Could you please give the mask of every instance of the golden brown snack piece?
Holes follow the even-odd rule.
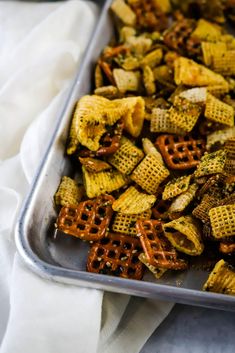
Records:
[[[100,173],[98,172],[109,170],[113,167],[106,162],[101,160],[88,157],[86,158],[79,157],[79,160],[82,165],[84,165],[87,171],[95,173]]]
[[[202,110],[200,106],[198,104],[192,103],[183,97],[177,96],[174,101],[174,105],[170,108],[168,115],[170,120],[172,124],[183,130],[187,132],[191,131],[195,125],[200,115]]]
[[[144,67],[147,66],[151,68],[153,68],[159,64],[160,64],[161,61],[163,56],[163,53],[161,48],[157,48],[149,53],[141,60],[140,65]]]
[[[187,99],[189,102],[193,103],[202,104],[202,105],[206,103],[207,93],[207,88],[205,87],[195,87],[197,88],[193,88],[185,90],[179,94],[179,98],[180,97]]]
[[[223,173],[226,161],[226,152],[223,150],[218,150],[220,151],[213,152],[209,154],[206,154],[202,157],[197,169],[194,174],[196,178],[204,176],[216,174],[221,173]]]
[[[138,148],[128,139],[125,137],[123,137],[120,142],[120,146],[118,150],[108,159],[109,163],[111,164],[122,173],[128,175],[130,174],[139,162],[143,159],[144,155],[144,153]]]
[[[112,207],[114,211],[119,212],[126,214],[139,214],[143,212],[144,212],[152,207],[156,200],[156,196],[154,195],[149,195],[142,192],[139,192],[134,186],[130,186],[125,192],[120,195],[118,199],[114,202]]]
[[[204,246],[201,239],[201,233],[200,229],[194,219],[190,216],[183,216],[179,218],[163,225],[164,232],[166,237],[177,250],[185,253],[192,256],[196,256],[201,254],[203,252]]]
[[[223,54],[227,49],[227,47],[225,42],[221,42],[217,41],[218,42],[202,42],[202,46],[203,60],[205,64],[205,65],[211,67],[212,65],[216,72],[215,66],[213,64],[214,59],[218,53],[222,52]]]
[[[214,54],[212,58],[212,66],[215,71],[225,76],[234,76],[235,72],[235,62],[234,64],[235,58],[235,50],[222,50],[224,51],[220,51]]]
[[[225,174],[229,176],[235,176],[235,136],[233,136],[226,141],[225,144],[224,148],[227,156],[225,165],[224,170],[225,168]]]
[[[149,65],[145,65],[143,68],[143,81],[146,92],[148,96],[150,96],[156,93],[156,88],[153,71],[152,70]]]
[[[141,76],[139,71],[127,71],[119,68],[115,68],[113,71],[113,75],[115,83],[119,91],[124,94],[128,91],[133,92],[138,92],[139,88],[140,88]]]
[[[232,127],[234,124],[234,111],[233,107],[221,101],[209,93],[208,92],[207,96],[205,112],[205,117],[210,120],[226,125]]]
[[[235,236],[235,204],[231,204],[233,205],[228,205],[220,206],[213,208],[209,211],[209,215],[212,228],[212,233],[215,238],[218,239],[222,238],[227,237]]]
[[[219,251],[224,254],[231,254],[235,253],[235,242],[228,242],[222,241],[224,242],[220,242]]]
[[[143,138],[142,141],[143,146],[143,150],[146,155],[151,154],[155,155],[159,162],[163,165],[164,165],[164,163],[161,155],[156,148],[152,142],[147,138]]]
[[[160,135],[157,139],[155,144],[161,153],[164,160],[167,165],[170,169],[177,170],[185,170],[190,169],[196,167],[199,163],[200,159],[203,154],[205,150],[205,145],[204,140],[200,139],[196,140],[189,135],[181,136],[175,136],[166,134],[164,135]]]
[[[220,293],[224,294],[235,295],[235,272],[223,259],[216,263],[216,264],[214,268],[210,274],[206,282],[203,287],[203,291],[208,291]]]
[[[168,23],[168,19],[163,8],[163,5],[161,0],[161,5],[159,4],[159,0],[144,0],[146,1],[138,0],[128,0],[128,3],[136,14],[136,26],[138,29],[150,31],[157,30],[155,31],[167,29]],[[166,3],[166,0],[163,1]]]
[[[69,137],[69,144],[67,150],[67,154],[73,154],[76,150],[79,143],[93,151],[97,151],[99,148],[99,142],[102,136],[106,131],[106,125],[112,125],[118,120],[119,120],[123,113],[120,109],[120,107],[116,106],[113,102],[103,97],[92,95],[86,95],[81,98],[78,102],[76,106],[71,125]]]
[[[187,176],[182,176],[178,178],[173,179],[169,182],[167,183],[165,187],[162,195],[162,199],[165,200],[173,198],[183,193],[188,190],[191,177],[191,175]]]
[[[124,122],[124,129],[131,135],[136,138],[140,135],[143,126],[145,113],[145,102],[143,98],[139,96],[136,97],[129,97],[115,100],[115,103],[123,113],[122,117]]]
[[[111,8],[115,15],[119,17],[124,24],[127,25],[134,26],[136,22],[136,16],[128,4],[126,4],[124,0],[114,0],[112,3]]]
[[[176,197],[173,201],[168,211],[170,214],[173,213],[178,213],[183,212],[186,208],[194,199],[196,195],[197,191],[199,187],[196,183],[193,183],[193,184],[189,186],[188,190],[187,190]]]
[[[107,86],[103,86],[103,85],[99,87],[98,87],[94,90],[94,94],[97,95],[104,97],[108,99],[113,99],[120,98],[121,94],[118,89],[117,87],[111,85]]]
[[[219,40],[220,40],[222,33],[222,28],[216,24],[208,21],[204,19],[199,19],[197,26],[195,30],[192,34],[193,37],[196,37],[202,40],[205,40],[209,42],[215,42]]]
[[[107,274],[113,276],[117,276],[123,278],[127,278],[139,280],[142,279],[143,274],[144,270],[143,264],[139,261],[138,257],[142,250],[140,242],[138,238],[128,237],[130,236],[117,233],[108,233],[106,237],[95,243],[91,247],[88,255],[87,266],[87,271],[90,272],[102,274]]]
[[[113,74],[111,67],[111,65],[107,62],[101,59],[98,62],[99,65],[102,70],[102,71],[110,83],[111,85],[115,85],[115,82]]]
[[[71,235],[87,241],[96,241],[102,238],[106,235],[108,228],[112,215],[112,204],[114,200],[112,196],[108,195],[104,195],[94,200],[88,200],[80,203],[76,206],[65,206],[62,208],[56,221],[56,228],[61,231],[69,235]]]
[[[136,236],[136,221],[140,219],[150,219],[151,217],[151,209],[149,209],[142,213],[138,214],[125,214],[118,212],[115,213],[114,218],[112,224],[112,229],[114,232],[132,235],[132,236]]]
[[[140,238],[141,243],[146,257],[147,262],[151,265],[156,267],[174,270],[183,270],[187,268],[187,264],[183,259],[178,259],[176,251],[169,241],[165,238],[164,233],[162,227],[162,223],[156,220],[138,220],[136,224],[137,233]]]
[[[207,150],[209,150],[215,145],[220,147],[225,144],[225,142],[235,136],[235,127],[228,127],[222,130],[217,130],[213,132],[207,136],[207,146],[206,144]],[[227,148],[226,149],[227,151]]]
[[[141,253],[138,258],[139,258],[139,260],[151,271],[155,278],[160,279],[167,270],[168,269],[160,268],[159,268],[150,264],[147,260],[146,255],[143,253]]]
[[[189,38],[195,27],[195,21],[191,19],[187,19],[183,18],[185,19],[180,20],[175,23],[167,30],[165,32],[163,36],[164,43],[170,48],[182,54],[186,51],[187,45]]]
[[[175,83],[178,85],[182,84],[193,87],[212,86],[220,85],[227,87],[227,92],[229,89],[228,84],[222,75],[216,73],[202,65],[198,64],[194,61],[190,59],[183,57],[179,57],[174,61],[175,75]]]
[[[171,200],[165,200],[161,199],[156,202],[152,209],[153,218],[157,219],[158,220],[163,220],[168,219],[169,215],[168,211],[171,204]]]
[[[153,109],[152,110],[150,124],[150,131],[153,132],[161,133],[165,132],[166,133],[170,133],[182,135],[185,134],[185,130],[182,129],[171,121],[169,115],[169,110],[167,109],[155,108]]]
[[[217,200],[215,197],[208,194],[205,194],[202,199],[200,203],[192,212],[193,216],[199,219],[204,223],[208,223],[210,221],[209,212],[210,209],[217,206],[218,202],[218,198]]]
[[[83,186],[82,185],[78,185],[75,180],[66,176],[65,175],[62,179],[58,189],[54,197],[56,205],[65,206],[73,205],[77,205],[81,200],[84,195],[85,191]]]
[[[169,171],[160,163],[157,157],[153,154],[149,154],[144,158],[136,168],[131,175],[131,179],[141,186],[143,190],[147,191],[150,194],[154,194],[156,193],[159,186],[169,175]]]
[[[79,156],[84,157],[97,157],[110,155],[116,152],[119,148],[124,126],[124,122],[122,120],[118,120],[100,139],[99,143],[99,147],[97,151],[92,151],[85,147],[79,147],[78,152]]]
[[[128,183],[128,178],[116,170],[106,171],[102,171],[98,173],[89,172],[84,166],[82,167],[84,184],[86,192],[86,193],[89,198],[93,198],[106,193],[110,193],[122,187]]]

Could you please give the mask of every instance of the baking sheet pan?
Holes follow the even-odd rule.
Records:
[[[31,269],[43,277],[51,280],[115,292],[145,297],[157,298],[180,303],[203,306],[210,308],[215,308],[224,310],[235,311],[235,297],[221,294],[203,292],[201,288],[207,277],[209,272],[192,269],[177,274],[173,273],[166,274],[162,279],[156,280],[150,272],[146,274],[143,281],[131,280],[86,272],[86,261],[88,249],[88,245],[76,238],[64,236],[58,232],[56,239],[54,239],[54,224],[57,214],[53,201],[53,197],[58,187],[62,175],[73,176],[74,171],[70,161],[65,155],[65,148],[71,117],[76,101],[85,94],[90,93],[93,73],[95,63],[102,49],[109,41],[113,33],[113,27],[111,18],[109,14],[109,8],[112,0],[108,0],[104,2],[100,1],[102,8],[98,23],[88,49],[80,66],[70,93],[62,112],[58,118],[47,149],[23,206],[16,227],[16,242],[19,253]]]

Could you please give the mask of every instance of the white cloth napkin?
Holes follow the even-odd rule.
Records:
[[[68,92],[69,87],[98,17],[97,7],[93,3],[75,0],[65,2],[45,3],[28,3],[13,1],[0,1],[0,182],[0,353],[63,353],[67,352],[84,353],[137,353],[155,329],[171,310],[173,304],[156,301],[73,286],[60,284],[45,280],[30,271],[16,253],[14,241],[14,227],[19,208],[42,156],[55,120]]]

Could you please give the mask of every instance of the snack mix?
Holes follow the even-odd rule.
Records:
[[[192,267],[196,260],[205,262],[213,248],[213,258],[208,258],[210,274],[202,290],[235,295],[235,160],[235,133],[234,120],[235,98],[235,37],[226,30],[227,24],[235,22],[235,2],[227,0],[206,1],[198,0],[179,1],[175,0],[113,0],[110,11],[116,30],[116,36],[102,51],[94,69],[94,81],[92,93],[80,98],[75,107],[67,143],[67,156],[74,162],[75,170],[74,177],[64,175],[55,195],[55,203],[58,209],[58,217],[54,226],[66,236],[72,236],[88,243],[90,248],[87,258],[87,271],[137,280],[143,279],[144,271],[150,271],[157,280],[169,271],[186,271]],[[82,173],[83,183],[79,182],[75,175]]]

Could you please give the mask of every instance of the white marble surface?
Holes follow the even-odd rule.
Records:
[[[144,346],[140,353],[231,353],[235,352],[235,313],[190,306],[181,305],[177,304],[173,309],[167,318],[157,329]]]

